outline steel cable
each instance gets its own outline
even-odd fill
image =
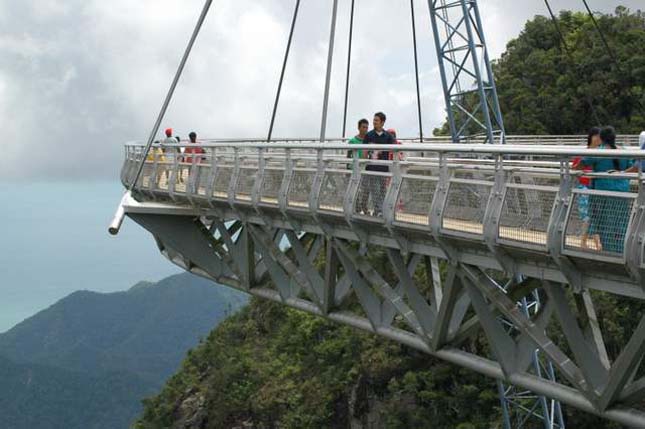
[[[582,0],[589,16],[595,28],[598,33],[605,48],[613,63],[620,73],[623,75],[624,71],[618,58],[614,50],[610,46],[606,37],[593,13],[586,0]],[[640,99],[636,98],[635,100],[641,110],[645,110],[643,105]],[[630,95],[634,96],[631,87],[629,90]]]
[[[297,20],[298,13],[300,4],[300,0],[296,0],[296,3],[294,11],[287,45],[284,57],[277,91],[272,113],[268,134],[267,141],[271,141],[275,122],[275,119],[277,111],[287,65],[292,42],[295,27]]]
[[[561,49],[564,51],[572,65],[577,72],[579,72],[579,68],[566,42],[566,40],[562,32],[561,28],[555,15],[548,0],[544,0],[554,26],[559,37]],[[590,94],[586,94],[585,99],[591,111],[593,118],[597,125],[602,124],[599,118],[595,107],[589,95]]]
[[[355,0],[351,0],[350,23],[349,30],[348,53],[347,59],[346,80],[345,86],[344,107],[343,120],[342,133],[342,137],[346,138],[347,118],[349,91],[350,76],[351,66],[351,58],[352,52],[353,32],[354,20],[355,4]]]
[[[416,90],[417,100],[418,122],[419,128],[420,140],[422,143],[424,139],[423,134],[422,117],[421,102],[420,85],[419,78],[418,55],[417,43],[416,28],[415,17],[414,0],[410,0],[411,17],[412,25],[413,46],[414,50],[414,64],[415,70]]]
[[[198,21],[194,29],[186,49],[182,58],[158,116],[149,137],[144,150],[141,161],[137,169],[137,172],[129,188],[130,193],[134,190],[136,184],[142,172],[147,157],[159,128],[164,117],[177,85],[198,35],[201,29],[213,0],[206,0]]]

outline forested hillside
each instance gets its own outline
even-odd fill
[[[614,61],[604,45],[588,14],[565,11],[559,14],[560,27],[566,41],[565,49],[551,19],[544,16],[537,16],[526,24],[520,36],[509,42],[505,53],[493,65],[500,103],[507,133],[519,135],[546,134],[584,134],[592,126],[613,124],[620,134],[637,134],[645,129],[645,13],[638,11],[634,12],[618,7],[614,15],[597,16],[599,26],[618,61]],[[437,134],[450,134],[445,125]]]

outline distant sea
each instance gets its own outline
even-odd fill
[[[0,183],[0,332],[4,332],[21,321],[76,290],[89,290],[101,292],[122,291],[142,280],[156,281],[178,272],[177,268],[161,256],[151,235],[129,219],[125,221],[120,234],[114,237],[108,235],[107,227],[123,194],[123,187],[117,182],[87,182],[79,183],[64,182],[26,184]]]

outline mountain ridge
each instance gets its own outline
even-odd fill
[[[186,352],[197,345],[218,323],[245,305],[248,299],[245,294],[216,284],[188,273],[181,273],[156,282],[138,282],[126,291],[110,293],[100,293],[87,290],[76,291],[0,335],[0,423],[0,427],[21,429],[58,428],[72,429],[81,428],[103,429],[126,428],[141,410],[141,401],[158,390],[166,378],[176,370]]]

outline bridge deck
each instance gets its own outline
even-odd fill
[[[225,145],[204,146],[204,155],[190,155],[190,163],[174,148],[148,156],[135,189],[139,199],[192,206],[201,210],[216,209],[241,213],[300,224],[324,225],[327,231],[344,228],[357,232],[358,236],[387,235],[403,248],[419,242],[431,243],[445,253],[475,253],[495,259],[502,268],[510,264],[528,264],[560,271],[563,263],[568,267],[565,278],[589,275],[623,283],[628,294],[641,296],[642,292],[636,285],[643,266],[642,260],[626,257],[625,248],[635,245],[628,234],[634,229],[636,206],[639,189],[637,175],[584,173],[591,178],[631,181],[631,192],[623,192],[577,189],[576,172],[567,170],[577,148],[551,148],[512,154],[480,151],[474,154],[462,147],[452,152],[435,150],[438,145],[403,145],[396,148],[405,153],[405,158],[387,162],[347,158],[347,150],[327,146],[285,145],[275,147],[250,144]],[[124,185],[130,187],[141,156],[141,145],[129,145],[121,177]],[[386,165],[387,172],[370,171],[375,164]]]

